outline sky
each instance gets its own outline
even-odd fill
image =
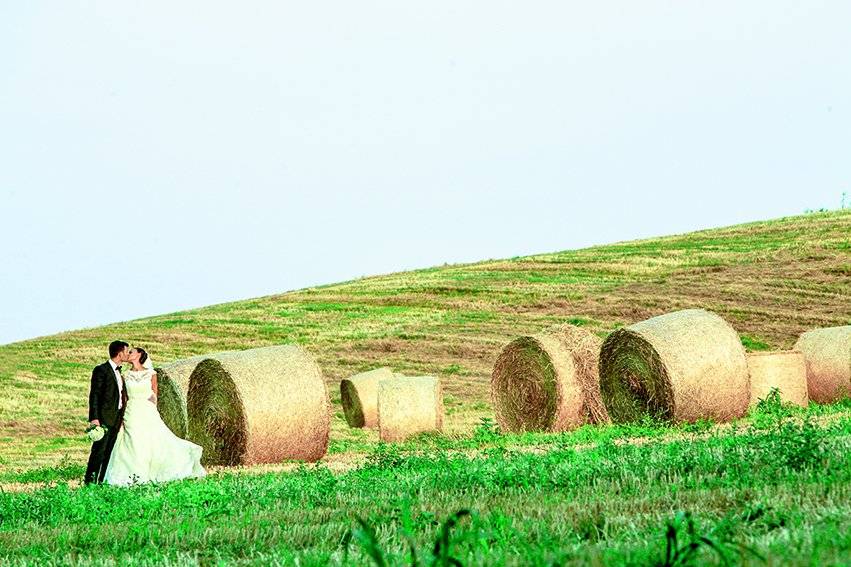
[[[851,2],[511,2],[458,0],[422,2],[0,2],[0,343],[401,270],[569,249],[803,213],[806,209],[839,208],[843,190],[851,195]]]

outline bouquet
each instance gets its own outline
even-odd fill
[[[92,442],[96,442],[101,440],[107,432],[108,428],[107,426],[95,425],[91,424],[85,429],[85,433]]]

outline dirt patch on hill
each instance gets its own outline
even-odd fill
[[[569,301],[559,297],[545,297],[532,304],[518,307],[517,311],[569,316],[581,316],[611,324],[622,323],[628,324],[667,312],[687,308],[700,307],[715,311],[724,317],[740,332],[766,340],[774,348],[790,347],[801,332],[809,328],[845,324],[851,319],[848,299],[851,295],[851,280],[834,275],[849,262],[850,254],[828,251],[814,259],[804,261],[787,250],[760,262],[716,267],[711,270],[680,270],[666,277],[644,282],[628,283],[614,288],[603,294]]]

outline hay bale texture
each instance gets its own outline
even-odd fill
[[[748,408],[750,397],[750,385],[744,348],[736,331],[718,315],[701,309],[690,309],[658,316],[615,331],[604,341],[600,356],[600,382],[602,397],[611,418],[616,422],[636,421],[645,416],[660,420],[693,422],[700,419],[709,419],[721,422],[742,416]]]
[[[776,388],[782,401],[804,407],[808,406],[808,395],[805,358],[801,351],[790,351],[766,352],[756,352],[746,354],[751,390],[750,403],[751,407],[768,396],[772,389]]]
[[[401,441],[418,433],[442,430],[444,410],[442,385],[437,377],[425,376],[405,376],[397,375],[391,378],[383,379],[378,384],[378,405],[379,435],[381,440],[390,442]]]
[[[358,374],[346,379],[342,380],[340,385],[341,401],[346,421],[349,426],[355,428],[367,427],[372,428],[378,426],[378,385],[380,380],[394,377],[393,371],[385,367]]]
[[[189,379],[197,364],[204,360],[204,356],[197,356],[188,359],[184,359],[156,368],[158,389],[157,408],[163,421],[177,437],[186,439],[188,435],[187,399]]]
[[[330,428],[330,401],[320,368],[310,354],[300,347],[285,345],[211,355],[198,363],[190,378],[188,396],[189,439],[203,446],[204,465],[229,465],[275,463],[285,460],[317,461],[327,450]]]
[[[497,422],[502,430],[511,432],[530,431],[564,431],[573,429],[587,423],[606,423],[609,419],[600,395],[598,372],[598,362],[601,340],[589,331],[572,325],[563,325],[540,335],[519,337],[505,346],[496,360],[491,379],[491,391]]]
[[[803,333],[794,347],[804,353],[807,369],[808,394],[811,400],[820,403],[831,403],[851,394],[851,326],[841,326],[813,330]]]

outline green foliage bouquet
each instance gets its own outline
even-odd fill
[[[96,425],[90,424],[85,430],[86,435],[92,442],[96,442],[101,440],[105,435],[108,429],[107,426]]]

